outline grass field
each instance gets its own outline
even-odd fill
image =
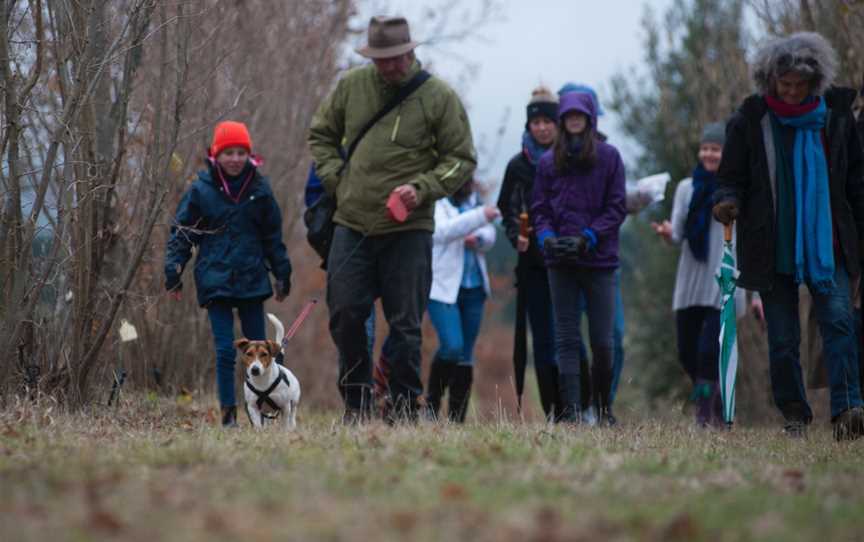
[[[827,428],[816,428],[806,441],[788,441],[774,428],[737,428],[732,433],[695,430],[683,420],[629,419],[616,429],[577,429],[505,422],[453,426],[425,422],[415,427],[392,428],[376,423],[355,429],[336,425],[337,414],[301,412],[299,431],[290,435],[273,428],[257,433],[245,426],[228,432],[215,427],[214,410],[194,402],[139,398],[128,400],[117,412],[70,415],[18,403],[0,413],[0,540],[364,540],[590,541],[613,540],[864,540],[864,442],[835,444]]]

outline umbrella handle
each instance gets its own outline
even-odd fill
[[[725,242],[729,243],[732,241],[733,223],[734,222],[731,222],[727,224],[724,224],[724,238]]]

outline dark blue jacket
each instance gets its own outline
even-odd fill
[[[252,180],[237,204],[228,197],[209,171],[202,171],[180,201],[167,245],[165,263],[166,287],[170,291],[181,286],[181,275],[191,255],[193,245],[198,247],[194,270],[198,302],[202,307],[214,299],[266,299],[273,294],[268,271],[278,280],[290,281],[291,266],[282,237],[282,224],[281,213],[268,181],[256,171]]]

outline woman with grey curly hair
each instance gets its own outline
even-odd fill
[[[725,148],[719,170],[713,215],[720,222],[729,223],[737,219],[739,286],[761,293],[769,340],[770,372],[774,401],[786,420],[785,431],[791,436],[804,436],[813,416],[806,397],[799,357],[798,284],[805,283],[812,294],[829,372],[831,415],[836,440],[854,439],[864,435],[864,413],[859,382],[856,339],[850,289],[860,279],[864,224],[864,158],[851,107],[856,95],[854,90],[832,86],[837,70],[837,55],[826,39],[816,33],[798,33],[768,42],[755,55],[752,73],[759,92],[747,98],[729,121]]]

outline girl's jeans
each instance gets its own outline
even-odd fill
[[[211,302],[207,307],[215,344],[216,358],[216,376],[219,401],[222,407],[229,407],[236,406],[235,387],[235,367],[236,349],[234,345],[234,322],[233,309],[237,309],[244,338],[252,340],[262,340],[266,339],[265,321],[262,300],[219,299]]]
[[[430,318],[439,338],[439,349],[436,355],[436,362],[450,363],[473,366],[473,350],[480,328],[486,294],[483,287],[460,289],[456,303],[450,304],[430,300],[428,306]]]

